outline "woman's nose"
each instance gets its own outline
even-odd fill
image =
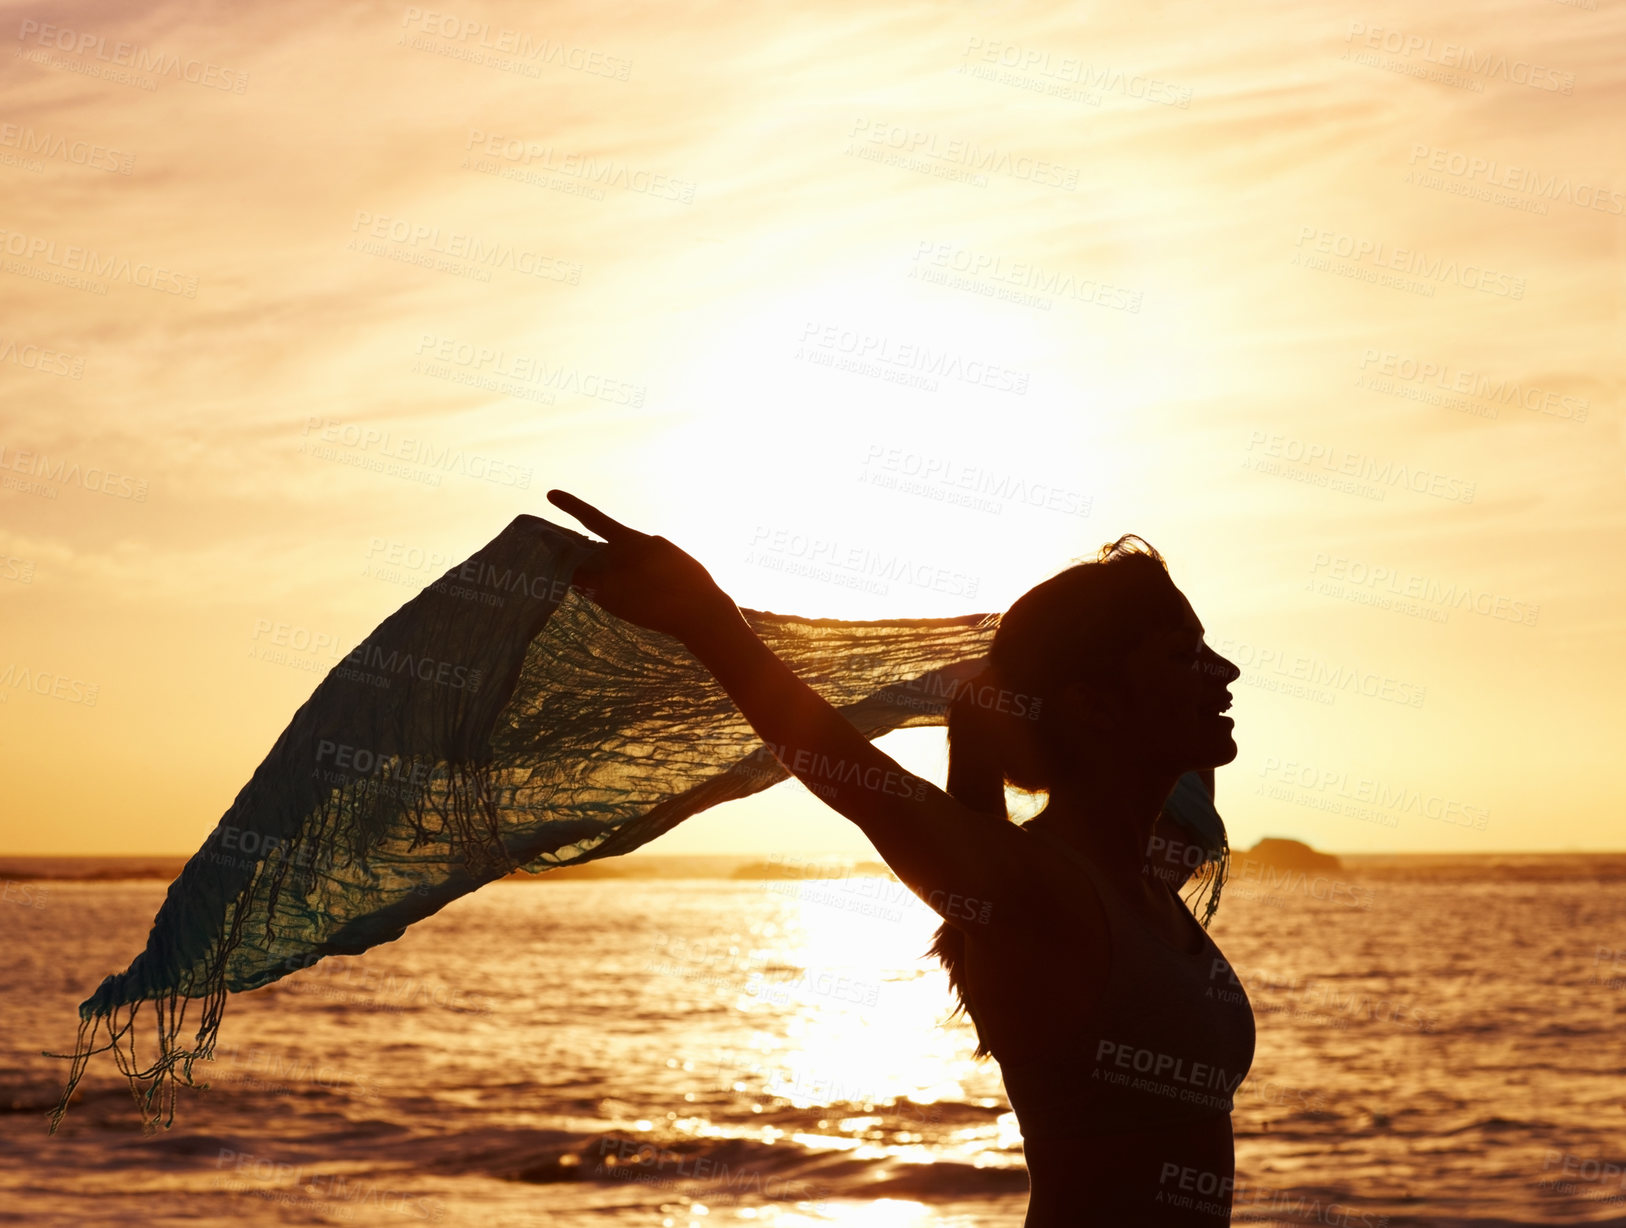
[[[1241,670],[1233,662],[1209,649],[1208,659],[1205,663],[1205,671],[1211,674],[1222,678],[1227,686],[1241,676]]]

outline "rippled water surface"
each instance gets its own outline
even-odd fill
[[[727,1224],[1019,1224],[1027,1198],[1020,1139],[992,1063],[972,1063],[968,1026],[940,1024],[950,1005],[943,976],[920,958],[936,919],[894,882],[859,878],[819,882],[569,881],[496,885],[464,899],[364,957],[333,959],[229,1002],[208,1090],[183,1094],[173,1129],[143,1138],[126,1085],[104,1055],[93,1066],[58,1138],[43,1133],[65,1064],[39,1054],[72,1047],[75,1004],[137,950],[164,892],[161,882],[11,884],[4,906],[4,1153],[0,1221],[36,1223],[230,1223]],[[1356,869],[1335,885],[1292,877],[1233,881],[1213,928],[1253,1000],[1260,1035],[1253,1070],[1237,1095],[1238,1223],[1437,1224],[1626,1223],[1626,893],[1582,857],[1537,876],[1504,871],[1422,878]]]

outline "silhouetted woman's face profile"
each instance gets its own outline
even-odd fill
[[[1044,790],[1125,770],[1178,775],[1231,762],[1237,755],[1231,720],[1220,713],[1230,702],[1227,686],[1241,674],[1234,664],[1205,645],[1203,625],[1157,554],[1124,549],[1122,538],[1109,557],[1074,566],[1028,591],[1004,614],[989,651],[990,662],[1004,686],[1039,698],[1039,717],[982,731],[998,744],[997,757],[1012,785]],[[951,746],[957,732],[951,715]]]
[[[1121,645],[1117,667],[1107,679],[1083,679],[1064,684],[1057,696],[1064,757],[1075,762],[1144,762],[1179,774],[1232,762],[1239,751],[1231,734],[1235,723],[1221,711],[1230,706],[1229,684],[1241,675],[1238,667],[1206,645],[1203,626],[1186,598],[1170,581],[1151,579],[1149,592],[1130,621],[1140,630]]]

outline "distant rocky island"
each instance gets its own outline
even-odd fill
[[[1277,837],[1261,838],[1250,850],[1232,850],[1232,861],[1236,863],[1251,862],[1270,867],[1310,873],[1327,873],[1343,870],[1341,859],[1335,855],[1317,850],[1305,843],[1294,839]]]

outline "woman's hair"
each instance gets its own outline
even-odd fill
[[[1100,549],[1095,559],[1077,563],[1024,593],[1000,618],[987,654],[988,670],[980,685],[963,687],[950,704],[947,716],[949,756],[946,791],[969,809],[986,814],[991,822],[1009,822],[1004,786],[1035,792],[1047,789],[1059,778],[1070,734],[1056,715],[1054,699],[1068,683],[1084,681],[1106,691],[1123,686],[1123,655],[1150,632],[1172,623],[1179,613],[1164,557],[1137,535],[1125,535]],[[947,921],[942,922],[927,953],[940,959],[958,1002],[953,1015],[967,1013],[978,1033],[977,1058],[990,1054],[964,989],[965,934]]]

